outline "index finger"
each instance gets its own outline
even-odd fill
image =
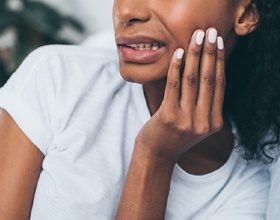
[[[181,88],[180,75],[180,71],[182,64],[182,59],[184,54],[184,50],[180,48],[175,51],[171,60],[168,72],[166,85],[163,103],[168,103],[168,108],[177,109],[179,108],[180,92]]]

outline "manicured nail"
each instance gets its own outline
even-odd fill
[[[217,39],[217,43],[218,49],[222,50],[224,47],[224,45],[223,38],[219,36]]]
[[[210,31],[209,29],[208,38],[209,42],[211,43],[215,43],[217,38],[217,33],[216,29],[211,29]]]
[[[179,49],[176,54],[176,56],[178,59],[182,59],[182,58],[184,54],[184,50],[183,49]]]
[[[203,38],[204,40],[205,33],[201,31],[199,31],[198,33],[197,31],[196,38],[196,43],[197,45],[201,45],[203,42]]]

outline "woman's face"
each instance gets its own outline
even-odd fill
[[[143,84],[165,79],[167,74],[171,57],[175,50],[179,47],[184,48],[186,52],[191,36],[195,30],[200,29],[206,31],[207,28],[212,27],[216,28],[219,35],[224,38],[226,49],[232,35],[234,20],[234,8],[231,0],[115,0],[113,12],[114,25],[120,63],[120,72],[124,79]]]

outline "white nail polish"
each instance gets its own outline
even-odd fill
[[[217,38],[217,31],[215,29],[211,29],[210,31],[209,29],[208,38],[209,42],[211,43],[215,43]]]
[[[205,36],[204,32],[200,31],[198,33],[197,31],[196,38],[196,43],[197,45],[201,45],[203,42],[204,36]]]
[[[178,59],[182,59],[182,58],[184,54],[184,50],[183,49],[179,49],[176,54],[176,56]]]
[[[219,36],[217,39],[217,43],[218,49],[222,50],[224,47],[224,43],[222,37]]]

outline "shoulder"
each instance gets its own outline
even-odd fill
[[[280,199],[280,160],[278,157],[278,160],[273,164],[272,171],[271,186],[269,196],[269,200],[267,212],[267,219],[270,220],[277,219],[278,216],[279,218],[280,213],[279,209]]]
[[[74,45],[46,45],[48,46],[43,46],[36,49],[32,52],[30,54],[27,58],[34,58],[38,60],[38,59],[51,58],[52,56],[56,56],[56,58],[60,57],[65,59],[70,58],[69,55],[73,56],[73,58],[96,58],[97,60],[108,61],[116,61],[117,59],[116,55],[117,55],[116,51],[114,49],[104,48],[92,48],[84,46]]]
[[[118,61],[116,51],[112,49],[108,49],[90,48],[81,46],[59,45],[53,45],[49,46],[44,46],[37,49],[30,53],[12,76],[10,81],[18,82],[21,84],[25,82],[29,83],[31,82],[36,83],[40,83],[48,81],[57,81],[70,78],[77,76],[83,77],[85,79],[93,75],[97,75],[102,72],[111,73],[112,76],[119,77],[118,70]]]
[[[73,66],[89,67],[88,68],[103,66],[104,67],[109,64],[112,64],[117,66],[118,62],[116,51],[112,49],[98,48],[90,48],[82,46],[64,45],[51,45],[45,46],[39,48],[35,50],[27,57],[23,63],[23,65],[29,66],[33,69],[40,65],[40,69],[47,67],[50,69],[62,67]]]
[[[247,161],[242,158],[242,153],[235,149],[232,154],[231,160],[230,173],[223,190],[223,196],[220,195],[221,201],[220,208],[215,212],[211,219],[223,219],[226,217],[229,219],[264,219],[268,202],[268,196],[270,185],[270,177],[269,173],[268,168],[265,163],[255,160]]]
[[[262,187],[266,188],[266,191],[268,189],[270,184],[269,177],[270,177],[269,166],[262,161],[260,160],[254,159],[247,161],[247,160],[243,158],[243,151],[242,153],[238,150],[240,149],[235,149],[233,153],[236,161],[233,171],[234,176],[239,179],[239,184],[244,186],[244,188],[248,187],[249,188],[254,191],[254,190],[258,191],[258,187]]]
[[[272,168],[271,169],[271,191],[270,196],[273,197],[278,197],[276,198],[280,201],[280,169],[280,158],[278,158],[272,165],[271,163]]]
[[[81,93],[89,87],[96,87],[96,85],[105,84],[107,87],[115,83],[124,83],[119,73],[118,62],[116,51],[112,49],[108,49],[90,48],[82,46],[58,45],[53,45],[49,46],[44,46],[39,48],[34,51],[26,58],[18,69],[12,76],[5,87],[10,87],[17,88],[18,92],[25,90],[30,86],[49,93],[63,94],[67,96],[67,91],[79,91]],[[113,83],[106,85],[109,80]]]
[[[269,169],[267,165],[261,161],[257,160],[253,160],[247,161],[242,157],[243,154],[236,149],[235,149],[233,153],[233,159],[235,160],[230,179],[231,179],[230,190],[232,192],[236,192],[231,195],[232,196],[230,204],[240,208],[245,208],[245,206],[247,210],[254,210],[258,207],[258,211],[263,212],[266,208],[268,200],[268,194],[270,186],[270,176]]]
[[[29,79],[29,84],[35,85],[45,94],[52,94],[53,98],[52,100],[60,102],[63,100],[64,105],[72,103],[73,105],[88,96],[93,97],[99,96],[98,94],[105,96],[112,94],[125,84],[125,83],[119,73],[118,59],[117,57],[116,50],[101,48],[90,48],[82,46],[56,45],[51,46],[45,46],[36,50],[28,57],[23,65],[27,66],[28,71],[31,65],[33,70],[32,72],[24,71],[33,81]]]

